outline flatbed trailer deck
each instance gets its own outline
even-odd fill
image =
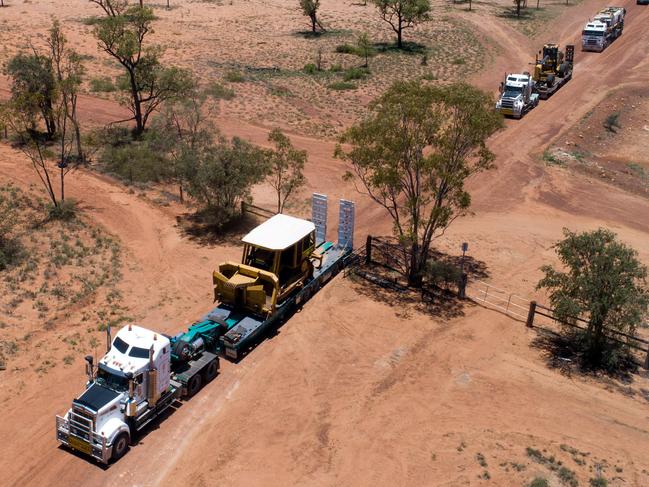
[[[325,242],[318,247],[322,257],[322,264],[314,268],[313,278],[294,294],[286,299],[271,316],[265,317],[236,310],[231,305],[220,304],[204,316],[200,323],[214,322],[222,325],[223,333],[220,338],[221,350],[222,355],[231,360],[237,361],[269,331],[286,319],[344,267],[347,258],[351,252],[351,248],[343,248],[330,242]]]

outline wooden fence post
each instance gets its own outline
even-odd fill
[[[530,304],[527,320],[526,325],[527,327],[532,328],[533,326],[536,309],[537,304],[536,301],[531,301]]]
[[[647,351],[646,360],[645,358],[644,368],[648,370],[649,370],[649,347],[648,345]]]
[[[372,255],[371,257],[372,251],[372,236],[368,234],[366,242],[366,265],[370,265],[372,260]]]
[[[459,298],[464,299],[466,298],[466,288],[468,280],[468,276],[466,273],[462,273],[460,277],[460,279],[458,287],[458,294]]]

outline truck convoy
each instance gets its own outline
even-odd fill
[[[609,44],[622,35],[626,10],[621,7],[606,7],[598,12],[593,19],[588,21],[582,32],[582,50],[587,51],[595,51],[600,52],[604,50]],[[649,0],[645,0],[648,4]]]
[[[305,302],[347,264],[353,249],[354,206],[352,202],[341,200],[337,243],[325,241],[327,206],[326,196],[314,194],[312,222],[280,214],[272,217],[245,236],[242,263],[222,263],[213,274],[215,298],[219,300],[217,307],[186,330],[172,337],[132,324],[125,326],[111,339],[109,330],[108,351],[94,366],[93,356],[86,356],[86,370],[88,377],[85,391],[75,399],[64,416],[56,416],[56,438],[62,444],[106,464],[123,456],[140,431],[179,399],[191,397],[217,376],[219,369],[219,354],[238,361],[270,327],[278,325]]]
[[[496,104],[496,109],[504,115],[519,119],[526,113],[538,105],[540,99],[547,99],[562,86],[572,78],[574,55],[574,45],[566,45],[565,53],[555,44],[546,44],[537,56],[534,65],[534,70],[532,74],[525,72],[521,74],[507,74],[500,87],[500,96]]]

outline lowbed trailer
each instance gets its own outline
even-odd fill
[[[348,263],[353,251],[354,203],[341,200],[337,243],[325,241],[327,206],[326,196],[314,195],[312,222],[279,215],[259,226],[267,229],[271,220],[284,226],[272,236],[274,242],[283,242],[291,231],[299,235],[299,241],[285,247],[280,246],[275,256],[276,271],[281,268],[276,276],[269,271],[255,270],[259,277],[263,275],[276,285],[272,293],[272,304],[270,308],[260,305],[259,297],[269,301],[253,278],[237,275],[228,283],[237,299],[228,303],[222,302],[201,320],[175,336],[167,336],[136,325],[126,325],[112,339],[108,328],[107,352],[95,367],[91,356],[86,356],[88,381],[84,392],[72,401],[72,406],[64,416],[56,416],[56,439],[60,443],[106,464],[123,456],[140,431],[178,400],[191,397],[219,374],[219,354],[237,361],[271,329],[289,317]],[[242,306],[239,299],[247,293],[250,301],[260,309],[273,310],[264,314],[250,311],[250,303],[244,299]],[[251,247],[248,243],[243,258],[264,249]],[[250,273],[251,267],[241,263],[240,268]],[[280,301],[275,300],[278,291],[284,292]],[[248,288],[241,288],[242,281]]]
[[[218,306],[206,316],[206,320],[211,320],[221,323],[226,323],[227,330],[220,339],[224,356],[236,362],[256,343],[260,336],[264,336],[267,332],[289,317],[297,309],[302,305],[344,267],[350,249],[341,248],[334,245],[330,242],[325,242],[320,246],[322,253],[322,265],[314,270],[313,278],[300,290],[293,296],[289,298],[276,309],[275,313],[268,317],[249,314],[240,314],[230,306],[224,305]]]

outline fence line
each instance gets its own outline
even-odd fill
[[[466,296],[473,301],[501,311],[508,315],[522,320],[526,320],[530,301],[484,281],[475,280],[470,282],[466,289]]]
[[[241,213],[243,214],[247,213],[255,215],[264,218],[269,218],[277,214],[275,211],[272,211],[265,208],[259,207],[249,203],[242,201],[241,204]]]

